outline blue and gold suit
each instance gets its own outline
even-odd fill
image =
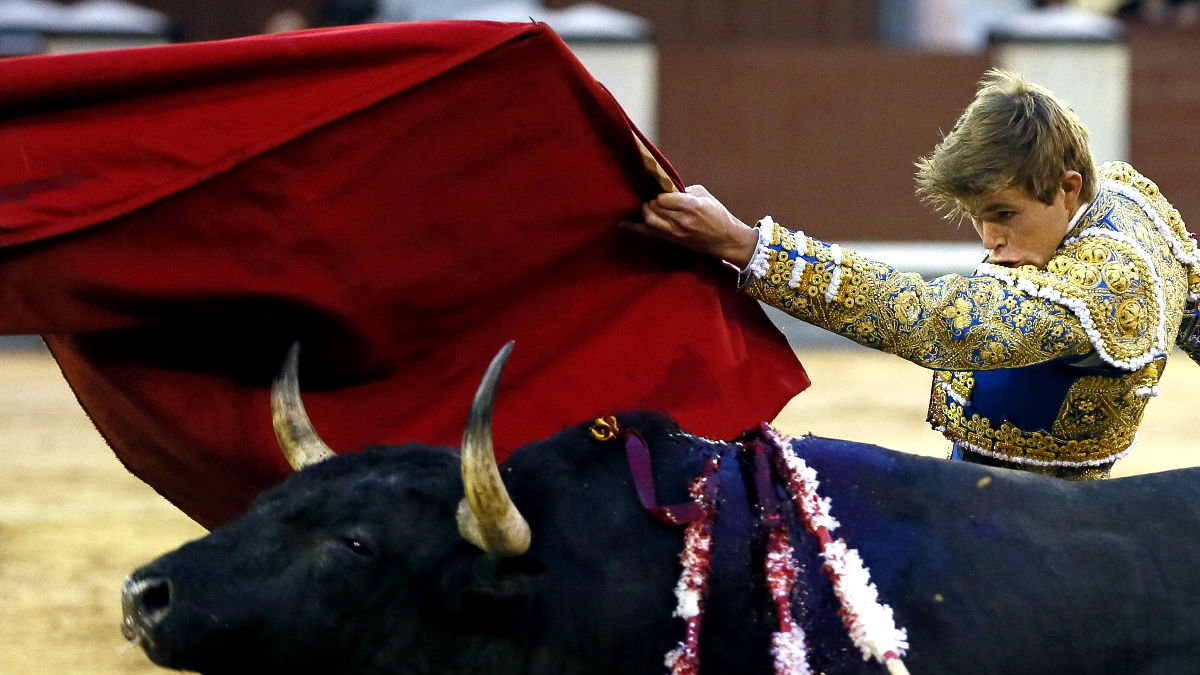
[[[1122,162],[1100,167],[1098,195],[1074,219],[1066,236],[1044,270],[1029,266],[1014,269],[982,263],[974,276],[946,275],[929,281],[765,220],[759,223],[759,246],[747,270],[744,288],[752,296],[808,322],[935,370],[928,421],[954,442],[953,458],[1029,470],[1071,479],[1105,478],[1114,461],[1130,450],[1148,398],[1156,396],[1169,351],[1177,343],[1200,364],[1200,266],[1195,245],[1179,215],[1153,183]]]

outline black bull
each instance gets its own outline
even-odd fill
[[[586,423],[520,449],[502,468],[503,482],[533,535],[527,549],[494,556],[466,540],[455,520],[464,493],[457,451],[414,444],[340,456],[307,467],[259,499],[246,516],[137,570],[125,585],[126,633],[161,665],[207,672],[368,673],[434,672],[663,673],[664,654],[683,638],[683,622],[673,617],[682,529],[656,521],[640,504],[621,445],[595,438]],[[816,470],[841,527],[835,532],[861,553],[883,602],[891,606],[911,645],[905,661],[911,672],[1194,672],[1200,669],[1200,544],[1196,486],[1200,472],[1188,469],[1100,482],[1071,483],[1036,475],[914,456],[858,443],[810,437],[795,440],[794,451]],[[700,643],[702,673],[767,673],[773,670],[768,642],[777,622],[762,583],[763,548],[737,462],[723,463],[712,572]],[[799,577],[792,596],[793,611],[806,631],[813,672],[875,672],[883,667],[863,661],[837,616],[838,605],[812,539],[795,538]],[[686,502],[686,487],[716,445],[685,434],[664,416],[631,413],[618,419],[644,436],[650,449],[660,502]],[[804,532],[792,515],[791,531]]]

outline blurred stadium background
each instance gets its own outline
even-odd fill
[[[686,181],[704,183],[744,220],[770,213],[778,220],[927,275],[970,271],[982,253],[969,228],[958,228],[927,212],[913,196],[913,160],[931,150],[969,100],[980,76],[990,65],[1011,65],[1065,97],[1089,123],[1097,159],[1125,159],[1154,179],[1187,219],[1200,217],[1200,0],[1036,2],[1025,0],[613,0],[597,3],[461,0],[84,0],[0,0],[0,57],[201,40],[360,22],[476,18],[522,21],[532,18],[551,24],[669,157]],[[202,531],[123,469],[103,444],[35,336],[0,338],[0,452],[9,467],[0,476],[0,616],[0,673],[155,673],[138,650],[125,649],[117,628],[119,583],[133,567]],[[922,454],[942,455],[944,445],[924,422],[929,373],[771,313],[792,342],[815,383],[776,420],[786,430],[862,440]],[[1190,404],[1200,398],[1200,375],[1178,357],[1148,414],[1134,455],[1117,464],[1120,475],[1200,464],[1192,441]]]

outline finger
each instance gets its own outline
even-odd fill
[[[651,234],[650,229],[643,222],[633,221],[622,221],[618,223],[618,228],[644,235],[648,235]]]
[[[663,234],[673,232],[679,228],[676,223],[672,218],[663,216],[653,211],[645,215],[643,232],[653,234]]]
[[[685,189],[688,194],[698,197],[712,198],[711,194],[702,184],[690,185]]]
[[[656,216],[666,218],[670,218],[683,211],[665,205],[657,199],[647,203],[643,207],[643,215],[646,220]]]
[[[699,200],[693,195],[683,192],[678,192],[674,193],[665,193],[661,194],[654,200],[651,203],[657,212],[661,213],[672,212],[680,212],[695,211],[699,206]]]
[[[642,209],[643,223],[647,220],[657,215],[664,209],[653,201],[642,204]]]

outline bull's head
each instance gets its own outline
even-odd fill
[[[522,555],[530,546],[530,530],[502,484],[494,457],[490,430],[498,379],[512,348],[511,342],[494,358],[472,402],[459,461],[449,449],[415,445],[370,448],[365,452],[336,457],[315,432],[299,399],[296,348],[292,349],[272,390],[273,423],[283,451],[297,471],[281,487],[260,496],[247,516],[140,569],[128,578],[123,593],[126,638],[141,644],[151,659],[163,665],[212,672],[277,672],[283,663],[290,672],[392,672],[398,662],[417,670],[439,670],[436,657],[402,658],[379,647],[431,643],[429,635],[462,636],[467,624],[479,623],[486,634],[498,630],[490,618],[471,619],[475,611],[503,596],[525,595],[538,570],[536,562]],[[488,649],[503,651],[506,637],[487,636]],[[389,617],[365,626],[362,616]],[[446,643],[449,655],[464,645]],[[420,624],[402,617],[420,615]]]
[[[491,364],[472,405],[461,450],[416,444],[370,447],[362,452],[334,456],[314,432],[299,402],[295,354],[288,359],[274,392],[277,434],[297,465],[307,466],[258,498],[244,517],[133,572],[125,586],[126,633],[159,664],[211,673],[237,673],[585,672],[657,672],[678,635],[667,619],[674,610],[680,530],[660,523],[639,504],[622,447],[595,437],[590,420],[519,448],[507,461],[502,485],[492,451],[490,425],[498,378],[511,347],[506,347]],[[660,495],[672,503],[687,499],[687,486],[706,458],[670,419],[650,413],[630,413],[621,419],[642,433],[655,454]]]

